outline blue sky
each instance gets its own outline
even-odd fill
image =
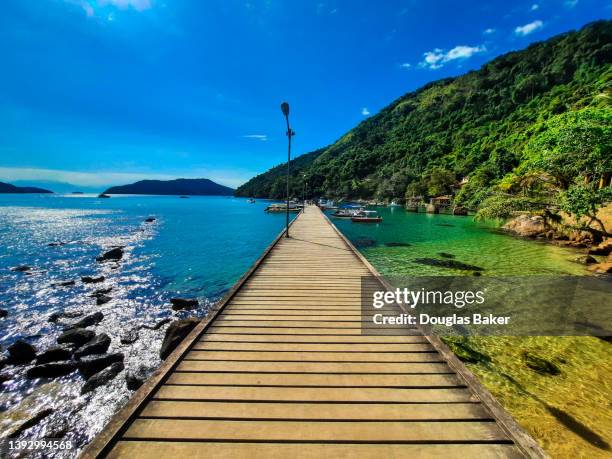
[[[600,0],[464,1],[274,0],[4,0],[0,22],[0,181],[60,181],[97,187],[145,178],[207,177],[233,187],[283,161],[286,147],[280,101],[291,103],[296,155],[330,144],[356,124],[405,93],[429,81],[466,72],[503,53],[612,15],[612,3]]]

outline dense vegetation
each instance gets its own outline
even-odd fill
[[[511,210],[540,209],[554,204],[574,214],[591,216],[600,203],[610,198],[610,173],[612,169],[611,92],[612,60],[612,21],[601,21],[587,25],[579,32],[570,32],[530,46],[525,50],[506,54],[463,76],[433,82],[398,99],[376,115],[364,121],[330,146],[292,160],[291,193],[301,197],[303,179],[308,183],[308,196],[324,196],[330,198],[387,200],[415,196],[428,197],[452,193],[454,184],[466,176],[469,180],[454,197],[455,204],[481,211],[482,217],[506,217]],[[285,194],[285,165],[280,165],[252,179],[237,190],[237,195],[279,198]]]
[[[37,193],[53,193],[53,191],[35,187],[25,187],[15,186],[11,184],[0,182],[0,193],[5,194],[14,194]]]

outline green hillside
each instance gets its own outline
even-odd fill
[[[530,46],[524,50],[506,54],[463,76],[436,81],[403,96],[350,131],[332,145],[292,160],[292,194],[301,197],[302,177],[306,175],[309,196],[352,199],[361,198],[391,199],[414,195],[433,196],[450,193],[454,184],[466,176],[470,181],[454,196],[455,203],[474,209],[486,207],[490,216],[498,216],[500,209],[538,206],[561,193],[570,200],[572,192],[577,198],[586,186],[590,200],[601,186],[609,184],[609,173],[612,169],[611,106],[612,21],[598,21],[576,32],[570,32]],[[252,179],[237,189],[237,195],[278,198],[284,195],[285,166],[281,165]]]

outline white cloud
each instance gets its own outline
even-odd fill
[[[261,141],[266,141],[268,140],[268,136],[265,134],[248,134],[250,135],[246,135],[242,136],[243,138],[260,140]]]
[[[515,33],[516,35],[525,36],[530,34],[534,32],[543,27],[543,22],[540,20],[536,20],[530,23],[529,23],[522,26],[517,26],[515,29]]]
[[[488,28],[483,31],[483,34],[488,35],[490,35],[496,32],[496,29],[492,28]]]
[[[361,111],[361,114],[364,116],[369,116],[370,114],[370,112],[367,107],[363,107]]]
[[[68,3],[80,6],[88,17],[94,17],[98,11],[110,7],[121,10],[132,9],[136,11],[143,11],[153,7],[153,0],[64,0]],[[102,15],[110,21],[113,21],[112,13],[108,13],[108,9],[106,13]]]
[[[578,0],[566,0],[564,3],[566,7],[571,8],[575,7],[578,4]]]
[[[539,9],[539,4],[533,4],[531,7],[531,11],[535,11]]]
[[[432,69],[438,69],[448,62],[455,60],[463,60],[469,58],[475,54],[486,51],[486,47],[484,45],[476,46],[470,46],[460,45],[455,47],[447,52],[439,48],[424,53],[424,60],[418,65],[421,67],[426,67]]]
[[[400,68],[405,69],[409,69],[411,68],[411,64],[409,63],[402,63],[401,65],[400,63]]]

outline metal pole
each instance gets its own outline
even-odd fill
[[[284,101],[281,105],[281,109],[284,115],[286,120],[288,141],[288,152],[287,167],[286,190],[286,222],[285,237],[289,238],[289,190],[290,168],[291,144],[291,138],[294,134],[290,127],[289,120],[289,104]]]

